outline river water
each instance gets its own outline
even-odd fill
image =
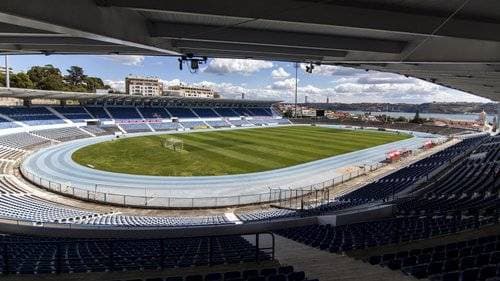
[[[420,118],[434,118],[452,120],[469,121],[473,121],[479,119],[479,113],[463,114],[452,114],[430,113],[420,113]],[[380,115],[385,115],[397,118],[398,117],[404,117],[408,119],[414,119],[415,113],[405,112],[371,112],[371,114],[375,116]],[[346,111],[353,114],[362,114],[367,111]],[[488,121],[492,122],[494,117],[493,115],[487,115]]]

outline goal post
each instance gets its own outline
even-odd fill
[[[178,139],[173,138],[170,138],[166,139],[162,139],[162,146],[165,148],[175,151],[182,151],[183,149],[183,141]]]

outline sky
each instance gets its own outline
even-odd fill
[[[9,63],[15,72],[26,71],[34,65],[52,64],[64,71],[73,65],[81,66],[87,75],[101,77],[105,83],[118,90],[124,91],[124,78],[129,75],[158,77],[165,85],[175,85],[180,83],[200,86],[203,85],[215,88],[224,98],[240,98],[243,92],[248,99],[263,99],[293,102],[295,87],[295,68],[293,63],[243,59],[209,59],[207,64],[201,66],[198,72],[192,74],[185,66],[183,71],[179,70],[177,58],[171,57],[104,55],[100,56],[86,55],[22,55],[24,56],[9,56]],[[298,68],[298,101],[302,103],[307,95],[309,102],[325,102],[328,96],[330,102],[352,103],[369,102],[412,103],[441,102],[490,102],[490,100],[430,83],[422,80],[395,74],[328,65],[315,66],[312,74],[306,73],[304,63]]]

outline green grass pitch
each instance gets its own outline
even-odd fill
[[[366,131],[356,131],[307,126],[288,126],[286,127],[258,128],[201,132],[194,132],[171,135],[155,135],[120,139],[97,144],[82,148],[72,155],[73,160],[83,165],[92,165],[97,169],[115,172],[134,174],[161,176],[206,176],[238,174],[265,171],[299,164],[409,138],[409,135],[384,132]],[[162,138],[167,139],[172,137],[183,141],[184,151],[174,151],[163,146]]]

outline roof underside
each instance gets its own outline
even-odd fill
[[[130,54],[175,56],[186,54],[214,57],[243,58],[339,64],[359,68],[400,73],[500,101],[500,0],[449,0],[445,1],[425,0],[284,0],[262,1],[232,0],[180,0],[176,1],[140,0],[49,0],[2,0],[0,4],[0,53],[20,54]]]

